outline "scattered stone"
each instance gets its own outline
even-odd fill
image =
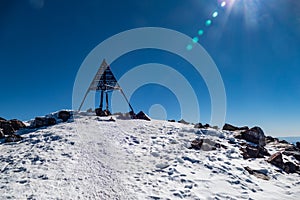
[[[237,127],[233,125],[229,124],[226,123],[223,127],[222,130],[234,131],[241,130],[248,130],[250,129],[246,126],[242,127]]]
[[[299,150],[300,148],[300,142],[296,142],[296,146]]]
[[[62,119],[63,123],[64,122],[68,121],[71,117],[71,113],[68,111],[62,110],[64,111],[59,111],[58,116],[59,119]]]
[[[267,171],[265,170],[257,170],[251,169],[251,168],[247,166],[248,167],[245,167],[243,168],[249,172],[249,174],[253,175],[258,178],[265,180],[270,180],[270,179],[267,175]]]
[[[194,125],[194,128],[200,128],[198,129],[203,128],[205,127],[201,124],[203,123],[198,123]]]
[[[36,117],[31,126],[35,128],[43,127],[44,126],[48,126],[55,125],[56,123],[56,119],[51,117]]]
[[[208,124],[205,124],[204,127],[205,128],[209,128],[212,127]]]
[[[279,141],[278,138],[274,138],[271,136],[266,136],[265,141],[267,144],[274,142],[278,142]]]
[[[175,120],[173,119],[169,120],[167,121],[169,122],[175,122]]]
[[[293,163],[291,162],[288,162],[284,163],[284,165],[283,170],[287,173],[296,173],[297,170],[298,172],[299,168],[299,167]]]
[[[264,146],[266,145],[265,140],[265,136],[263,130],[259,127],[254,127],[241,133],[241,139],[245,139],[246,141],[254,143],[259,145],[260,146]],[[239,136],[238,138],[240,139]]]
[[[26,128],[26,126],[22,121],[15,119],[11,119],[13,120],[9,120],[10,123],[14,130],[20,130],[18,129]]]
[[[97,108],[96,110],[95,108],[96,115],[99,116],[107,116],[111,115],[110,111],[108,110],[102,110],[101,108]]]
[[[5,138],[5,143],[13,142],[17,142],[22,140],[22,137],[18,135],[14,134],[12,134],[6,137]]]
[[[264,158],[264,156],[270,156],[269,152],[264,147],[254,146],[248,144],[246,147],[247,148],[241,148],[242,154],[244,159],[253,158]]]
[[[283,169],[284,164],[283,162],[282,153],[280,152],[276,152],[278,153],[273,154],[267,161],[272,164],[282,169]]]
[[[203,142],[203,139],[196,139],[192,141],[191,144],[191,148],[196,150],[200,150],[202,146]]]
[[[4,135],[10,135],[14,133],[15,131],[10,122],[8,121],[1,121],[0,124],[0,128],[2,128]]]
[[[139,112],[139,113],[135,115],[135,119],[141,119],[149,121],[151,121],[150,117],[149,117],[142,111]]]
[[[178,123],[180,123],[188,125],[190,123],[187,122],[183,119],[179,120]]]

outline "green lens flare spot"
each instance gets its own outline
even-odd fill
[[[215,18],[218,16],[218,12],[216,10],[214,13],[213,11],[212,17]]]
[[[202,36],[204,33],[204,31],[202,29],[198,31],[198,35]]]
[[[197,43],[199,40],[199,38],[197,37],[195,37],[192,39],[193,43]]]
[[[209,26],[213,23],[212,22],[211,20],[207,20],[205,23],[206,26]]]
[[[190,44],[186,46],[186,48],[188,51],[192,50],[193,46],[194,45]]]

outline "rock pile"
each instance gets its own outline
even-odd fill
[[[22,121],[15,119],[9,120],[3,119],[5,118],[0,118],[0,139],[4,139],[5,142],[14,142],[19,141],[23,138],[22,137],[16,134],[15,134],[17,130],[21,129],[26,128],[26,126]]]

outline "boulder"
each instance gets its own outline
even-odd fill
[[[274,138],[271,136],[266,136],[265,141],[267,144],[270,143],[274,142],[278,142],[279,141],[278,138]]]
[[[14,134],[12,134],[8,136],[5,138],[5,143],[13,142],[17,142],[22,140],[22,137],[18,135]]]
[[[264,156],[270,156],[269,152],[263,147],[248,145],[247,144],[246,148],[241,148],[242,154],[244,159],[253,158],[264,158]]]
[[[296,146],[300,151],[300,142],[296,142]]]
[[[222,129],[223,130],[231,131],[244,130],[248,130],[250,129],[246,126],[242,127],[237,127],[233,125],[225,123],[225,124]]]
[[[248,167],[244,167],[245,170],[249,172],[249,174],[253,175],[258,178],[265,180],[269,180],[270,179],[267,174],[267,171],[265,170],[257,170],[251,169],[251,168],[247,166]]]
[[[107,116],[111,115],[110,111],[108,110],[103,110],[99,108],[97,108],[96,110],[95,108],[96,115],[99,116]]]
[[[48,126],[55,125],[56,123],[56,119],[52,117],[36,117],[32,125],[35,128],[43,127],[44,126]]]
[[[169,122],[175,122],[175,120],[173,119],[169,120],[167,121]]]
[[[4,135],[9,135],[14,133],[15,131],[10,122],[8,121],[0,123],[0,128],[2,128]]]
[[[299,167],[293,163],[291,162],[286,162],[285,164],[284,162],[283,170],[287,173],[296,173],[299,169]]]
[[[182,119],[177,122],[179,123],[186,124],[186,125],[190,123],[187,122],[183,119]]]
[[[149,121],[151,121],[150,117],[149,117],[142,111],[139,112],[139,113],[135,115],[136,119],[141,119]]]
[[[259,145],[260,146],[264,146],[266,145],[265,140],[265,136],[263,130],[259,127],[254,127],[242,133],[242,138],[249,142],[251,142]]]
[[[194,125],[194,128],[200,128],[198,129],[203,128],[205,127],[201,124],[203,123],[198,123]]]
[[[192,141],[191,144],[191,148],[196,150],[200,150],[202,146],[203,142],[203,139],[196,139]]]
[[[283,159],[282,157],[282,153],[280,152],[278,152],[270,156],[267,161],[272,164],[282,169],[283,169],[284,165]]]
[[[26,126],[22,121],[15,119],[10,120],[8,121],[12,124],[10,125],[15,129],[13,130],[18,130],[22,128],[26,128]]]
[[[204,127],[205,128],[209,128],[212,127],[208,124],[205,124]]]
[[[68,121],[71,117],[71,113],[68,111],[66,111],[62,110],[64,111],[59,111],[58,116],[59,119],[62,119],[63,123],[64,122]]]

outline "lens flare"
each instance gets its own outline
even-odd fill
[[[213,18],[216,18],[218,16],[218,12],[216,10],[212,15]]]
[[[207,20],[206,20],[205,24],[206,26],[210,26],[212,23],[213,22],[209,19]]]

